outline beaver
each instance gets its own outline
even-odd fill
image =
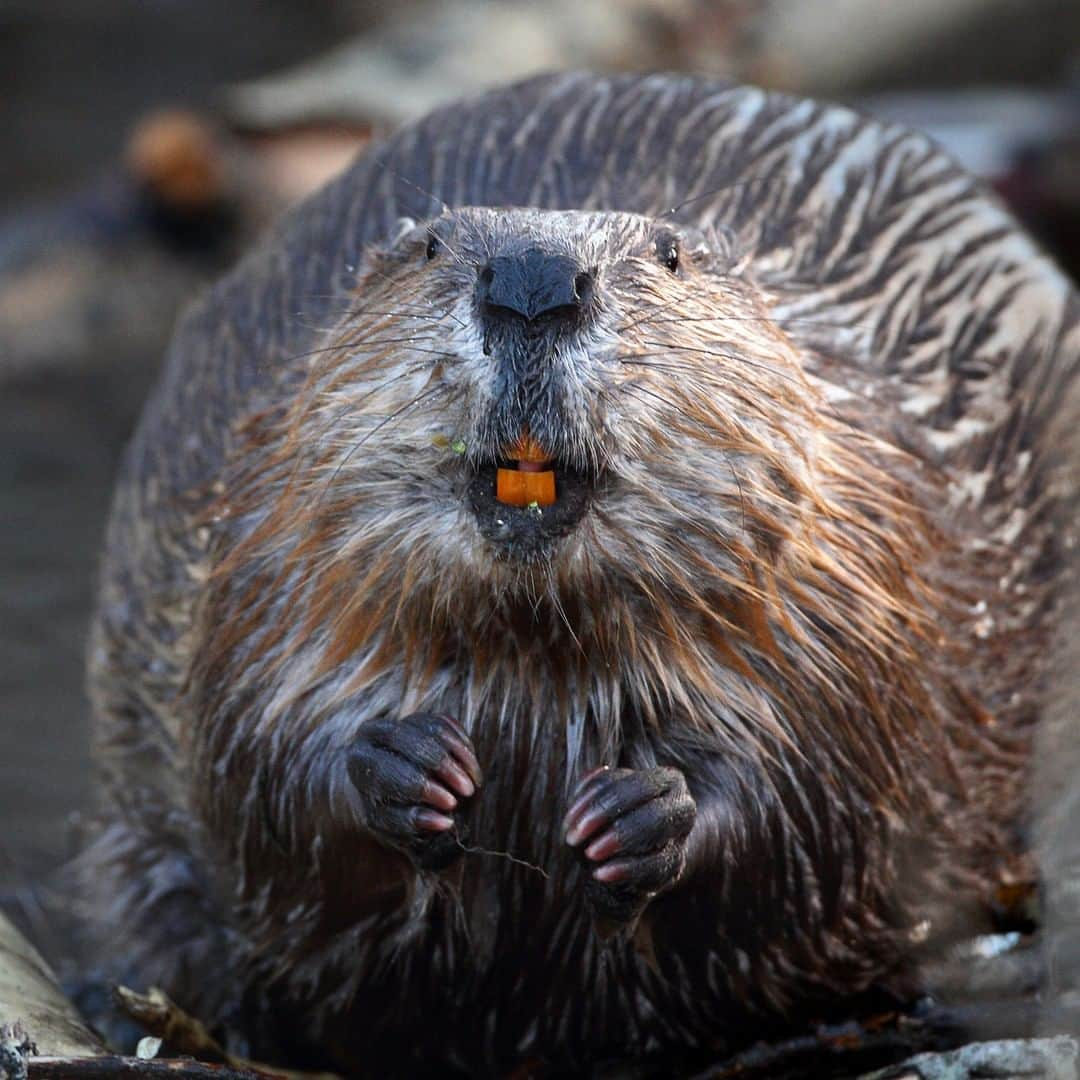
[[[604,1061],[717,1053],[865,1002],[904,1001],[921,990],[920,956],[985,925],[995,888],[1026,876],[1023,794],[1033,731],[1060,677],[1050,661],[1073,544],[1076,492],[1060,454],[1074,428],[1080,328],[1076,293],[994,200],[922,136],[832,106],[693,76],[540,76],[439,111],[389,137],[296,211],[183,319],[123,465],[110,522],[89,663],[104,823],[84,860],[102,941],[136,983],[161,985],[191,1013],[229,1030],[260,1058],[360,1073],[588,1071]]]

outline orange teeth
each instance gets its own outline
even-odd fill
[[[496,498],[502,503],[515,506],[524,507],[534,504],[547,507],[556,501],[555,476],[554,471],[528,472],[515,469],[498,468],[497,474]]]
[[[496,498],[504,504],[522,507],[552,505],[556,500],[555,473],[550,468],[550,459],[541,446],[526,431],[506,455],[517,463],[515,468],[497,468]]]

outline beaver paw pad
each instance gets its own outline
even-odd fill
[[[402,718],[376,718],[364,723],[350,752],[347,771],[360,797],[364,825],[384,845],[403,851],[424,869],[440,869],[461,854],[456,815],[462,804],[473,796],[481,783],[481,773],[469,736],[455,720],[445,715],[418,713]]]
[[[585,896],[595,916],[610,922],[625,923],[633,921],[654,896],[675,884],[685,869],[688,838],[696,818],[696,807],[681,770],[661,767],[641,770],[601,768],[586,775],[580,782],[564,822],[566,842],[578,851],[590,872]]]

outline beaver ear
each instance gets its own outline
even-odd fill
[[[394,246],[400,242],[403,238],[416,228],[417,224],[416,220],[410,217],[404,216],[396,220],[390,230],[388,241],[389,246]]]

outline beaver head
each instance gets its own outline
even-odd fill
[[[405,219],[390,246],[371,253],[357,289],[361,299],[312,363],[308,387],[292,410],[293,452],[311,464],[304,471],[312,507],[332,508],[333,531],[343,546],[393,546],[408,580],[441,573],[456,581],[485,581],[497,591],[557,581],[569,587],[597,571],[635,577],[662,562],[682,576],[732,573],[792,532],[813,485],[812,466],[822,422],[794,351],[769,320],[756,289],[745,279],[725,237],[632,214],[466,208],[419,224]],[[555,500],[548,505],[510,505],[498,498],[496,475],[525,435],[539,447],[554,477]]]

